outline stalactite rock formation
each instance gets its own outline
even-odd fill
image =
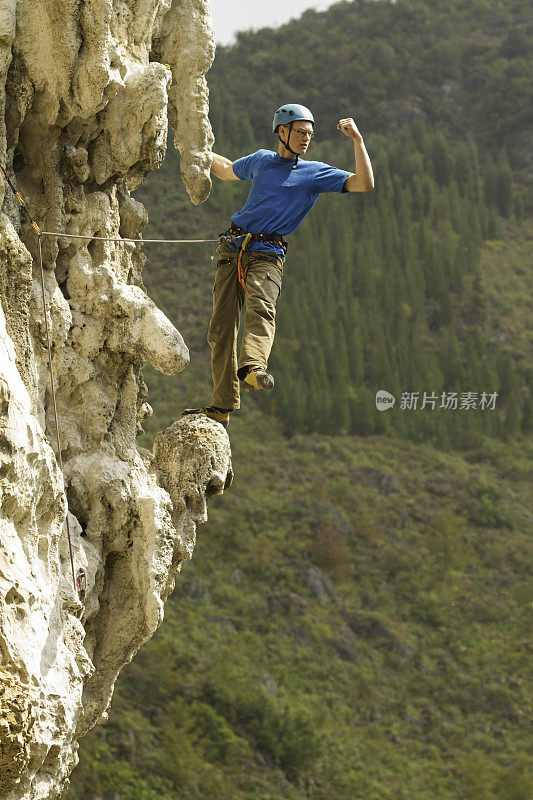
[[[43,309],[38,237],[4,179],[0,181],[0,666],[0,797],[9,800],[59,798],[77,759],[78,739],[106,715],[118,673],[161,623],[164,605],[183,560],[191,556],[198,524],[205,522],[207,497],[220,493],[231,484],[231,453],[225,429],[204,417],[183,419],[158,436],[154,454],[136,446],[142,421],[151,413],[141,369],[146,362],[168,375],[186,368],[190,355],[181,334],[146,294],[141,275],[145,260],[140,244],[42,235],[45,305]],[[120,239],[141,237],[149,216],[131,194],[164,159],[169,119],[180,154],[180,173],[193,203],[204,201],[210,192],[211,134],[205,76],[215,51],[208,0],[5,0],[0,6],[0,159],[41,231]],[[59,464],[45,322],[49,324],[63,473]],[[73,584],[72,566],[83,591],[83,604]]]

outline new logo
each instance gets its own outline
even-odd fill
[[[395,397],[387,391],[383,390],[377,390],[375,397],[376,408],[381,411],[387,410],[393,407],[395,403]]]

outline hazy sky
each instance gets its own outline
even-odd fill
[[[233,41],[235,32],[239,30],[269,26],[276,27],[292,18],[300,16],[303,11],[307,9],[324,10],[333,4],[333,0],[316,1],[312,0],[267,0],[264,5],[260,0],[210,0],[212,12],[216,41],[221,44],[227,44]]]

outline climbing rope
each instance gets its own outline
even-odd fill
[[[42,248],[42,236],[116,242],[181,244],[186,243],[209,243],[218,242],[218,239],[139,239],[104,237],[88,235],[69,234],[54,232],[42,231],[33,219],[21,196],[12,183],[3,165],[0,162],[0,167],[10,188],[22,207],[38,237],[38,246],[43,307],[46,335],[52,399],[56,433],[59,466],[62,474],[64,476],[56,399],[50,336],[47,313]],[[83,604],[85,592],[83,585],[83,576],[80,580],[78,586],[76,579],[72,545],[67,508],[66,525],[74,590]]]
[[[102,237],[94,235],[85,235],[69,234],[44,231],[39,231],[42,236],[51,236],[65,238],[69,238],[104,241],[130,243],[163,243],[177,244],[188,243],[207,243],[218,242],[218,239],[134,239],[118,237],[119,238],[106,237]]]
[[[47,344],[49,369],[50,373],[51,387],[56,432],[58,455],[58,461],[62,475],[64,476],[60,438],[57,411],[53,369],[52,364],[51,346],[48,321],[46,306],[43,263],[41,242],[43,241],[41,232],[38,237],[39,256],[40,264],[40,273],[43,304],[43,309],[45,324]],[[74,591],[78,593],[75,572],[72,545],[69,525],[68,512],[68,503],[67,506],[66,524]]]

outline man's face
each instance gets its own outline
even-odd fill
[[[290,133],[290,148],[299,154],[304,154],[306,153],[313,134],[313,126],[311,122],[298,120],[293,123],[292,130]],[[286,142],[289,134],[289,125],[281,125],[280,127],[282,139]]]

